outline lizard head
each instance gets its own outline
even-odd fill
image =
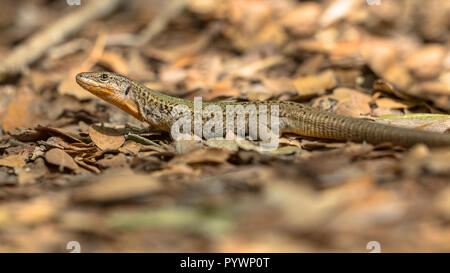
[[[76,75],[76,80],[79,85],[86,90],[109,103],[114,105],[138,119],[142,121],[143,119],[140,113],[136,101],[135,103],[134,89],[136,88],[134,85],[134,81],[124,76],[112,72],[101,71],[97,72],[83,72]]]

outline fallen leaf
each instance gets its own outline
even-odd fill
[[[16,95],[6,108],[4,115],[0,119],[0,123],[5,131],[12,131],[18,128],[28,128],[34,126],[39,119],[39,103],[38,103],[41,99],[36,96],[37,95],[27,88],[18,90]]]
[[[353,89],[347,88],[336,88],[333,92],[333,94],[328,96],[323,96],[318,99],[314,101],[313,106],[326,110],[331,110],[335,109],[335,112],[342,115],[357,117],[361,117],[361,115],[365,115],[369,114],[371,110],[370,103],[372,100],[370,96]]]
[[[300,147],[294,146],[281,146],[277,148],[277,149],[269,151],[266,153],[273,155],[282,155],[297,154],[301,153],[302,149]]]
[[[55,202],[43,198],[39,198],[26,203],[17,210],[16,215],[18,221],[23,223],[30,224],[35,224],[50,220],[51,218],[55,216],[58,210],[55,206]]]
[[[318,75],[314,75],[301,77],[294,80],[294,84],[297,90],[297,93],[302,96],[308,96],[319,95],[324,94],[326,90],[334,88],[337,84],[337,80],[335,75],[333,71],[329,70],[323,72]]]
[[[415,103],[407,102],[403,102],[389,98],[380,98],[375,100],[376,103],[379,108],[387,108],[391,109],[396,108],[403,109],[407,109],[415,105]]]
[[[230,154],[222,149],[214,148],[210,148],[206,149],[197,149],[184,154],[179,155],[175,157],[169,161],[169,165],[180,164],[184,164],[207,163],[221,163],[228,159],[229,155]]]
[[[106,157],[97,161],[97,163],[100,167],[105,168],[118,167],[126,165],[127,161],[127,159],[125,155],[121,153],[111,157]]]
[[[320,17],[319,22],[321,27],[326,27],[346,16],[353,10],[355,6],[359,4],[359,1],[355,0],[334,0],[329,3],[326,8],[322,13]]]
[[[122,230],[149,228],[159,228],[165,230],[173,230],[183,232],[195,233],[215,237],[231,230],[235,223],[233,215],[225,209],[222,211],[214,211],[214,213],[206,214],[202,211],[194,208],[164,207],[162,208],[142,211],[124,212],[116,212],[109,216],[109,226],[112,228]]]
[[[281,24],[286,28],[292,33],[297,36],[307,36],[313,34],[316,30],[318,26],[318,21],[321,11],[321,4],[313,2],[304,2],[298,4],[294,9],[285,14],[281,20]]]
[[[116,53],[111,51],[106,51],[105,50],[98,61],[101,64],[106,66],[107,67],[111,68],[111,70],[116,72],[120,74],[127,75],[128,73],[128,65],[126,61],[123,57]]]
[[[72,200],[75,202],[101,202],[105,203],[128,200],[144,196],[158,192],[162,189],[158,179],[152,176],[146,175],[139,175],[134,173],[130,170],[118,170],[104,175],[96,179],[90,184],[75,190],[72,196]]]
[[[447,219],[447,220],[450,219],[450,187],[447,186],[445,189],[440,192],[434,200],[433,209],[439,214]]]
[[[75,132],[68,130],[60,128],[56,128],[43,126],[37,126],[35,130],[39,132],[47,135],[51,135],[60,136],[66,139],[70,140],[74,142],[82,142],[89,138],[83,137],[77,132]]]
[[[30,167],[27,166],[26,168],[16,169],[15,171],[18,177],[18,181],[19,185],[30,184],[31,184],[35,183],[37,179],[45,175],[48,171],[43,158],[37,158]]]
[[[134,155],[138,154],[140,150],[141,150],[143,145],[132,140],[127,140],[122,147],[121,146],[118,150],[123,153],[128,154]]]
[[[412,70],[414,74],[418,77],[423,78],[430,78],[437,77],[443,68],[443,61],[446,53],[446,49],[443,45],[435,44],[425,46],[419,49],[408,57],[406,61],[406,65],[408,69]]]
[[[59,84],[57,89],[60,94],[65,94],[74,96],[79,99],[89,99],[96,98],[96,96],[91,93],[87,91],[79,85],[78,84],[75,79],[75,74],[69,74],[69,76],[65,77],[63,81]]]
[[[28,155],[27,153],[23,153],[19,154],[16,154],[7,156],[0,159],[0,166],[4,166],[16,168],[22,168],[24,167],[26,163],[25,160],[27,159]]]
[[[237,151],[239,150],[239,146],[235,140],[219,139],[209,139],[205,141],[205,145],[206,145],[213,148],[225,148],[231,151]]]
[[[57,148],[53,148],[45,153],[45,158],[47,162],[57,166],[59,166],[61,171],[65,168],[67,168],[71,170],[76,170],[79,168],[71,156],[69,156],[66,152],[62,150]]]
[[[91,139],[96,145],[98,147],[102,150],[116,150],[120,148],[125,141],[125,137],[117,130],[112,128],[102,127],[103,126],[92,125],[89,129],[89,135]]]
[[[419,114],[417,115],[411,114],[407,115],[401,116],[394,116],[390,115],[381,117],[376,120],[377,122],[385,124],[392,125],[409,128],[418,129],[423,129],[429,131],[433,131],[441,133],[445,132],[450,126],[450,119],[448,115],[435,115],[430,114],[423,116],[425,114]],[[432,117],[434,116],[434,120]]]
[[[75,157],[74,160],[77,164],[84,168],[93,172],[97,174],[101,173],[101,171],[96,167],[92,165],[90,165],[85,162],[80,158],[79,157]]]

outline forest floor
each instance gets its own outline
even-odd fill
[[[80,6],[49,0],[25,1],[2,0],[0,12],[0,175],[0,252],[66,252],[69,241],[79,241],[82,252],[305,252],[367,252],[368,242],[377,241],[382,251],[450,251],[450,148],[432,149],[420,144],[408,149],[391,145],[327,141],[290,134],[282,135],[277,150],[266,152],[252,141],[173,141],[168,133],[154,129],[90,94],[75,83],[75,74],[85,71],[107,70],[126,75],[164,93],[189,99],[199,96],[205,101],[278,99],[300,102],[325,110],[377,122],[445,133],[450,127],[450,0],[415,1],[335,0],[317,2],[256,0],[82,1]]]

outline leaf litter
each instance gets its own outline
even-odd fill
[[[17,24],[9,11],[0,21],[3,42],[0,52],[9,57],[0,64],[0,210],[0,252],[64,252],[68,241],[78,240],[86,251],[243,252],[350,251],[365,252],[368,241],[380,241],[383,251],[449,251],[450,148],[433,149],[420,145],[407,149],[386,144],[375,145],[323,140],[287,134],[280,137],[278,149],[270,152],[262,151],[257,143],[245,139],[225,140],[175,141],[166,133],[150,127],[86,92],[75,83],[74,74],[83,71],[108,70],[124,74],[162,92],[189,99],[201,95],[205,101],[226,101],[279,99],[305,103],[324,110],[393,125],[448,133],[450,104],[450,55],[447,16],[450,8],[447,0],[409,1],[411,12],[403,15],[405,1],[383,1],[381,6],[371,7],[363,0],[340,0],[311,2],[251,0],[232,0],[221,3],[215,0],[187,1],[175,0],[164,7],[138,0],[126,10],[117,9],[122,0],[110,0],[86,6],[82,15],[61,2],[54,5],[35,4],[35,10],[19,1],[4,1],[3,10],[49,15],[34,17],[42,31],[35,33],[25,24]],[[58,40],[44,38],[56,32]]]

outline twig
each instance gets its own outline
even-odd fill
[[[141,33],[137,35],[129,34],[121,34],[113,35],[108,37],[107,45],[135,46],[138,47],[145,45],[150,42],[153,38],[163,30],[170,21],[174,18],[184,9],[187,0],[172,0],[167,3],[165,8],[151,21],[150,21],[146,27]]]
[[[100,1],[90,1],[80,9],[69,14],[59,19],[55,22],[45,29],[37,33],[21,44],[16,47],[0,64],[0,81],[8,75],[17,73],[27,68],[27,66],[39,58],[51,47],[61,42],[67,37],[80,29],[85,25],[96,19],[104,16],[110,13],[119,5],[122,0],[104,0]]]
[[[143,137],[136,134],[130,133],[129,133],[125,135],[125,139],[130,140],[132,140],[145,145],[149,145],[160,146],[160,145],[148,139]]]
[[[450,117],[450,115],[442,114],[421,113],[420,113],[410,113],[412,114],[396,115],[384,115],[379,117],[379,119],[442,119],[444,118],[449,119]]]
[[[256,73],[257,72],[275,65],[282,63],[284,59],[284,57],[280,55],[273,55],[275,56],[268,57],[251,63],[242,67],[240,67],[231,71],[229,71],[229,74],[235,76],[250,76]]]
[[[141,46],[146,44],[155,36],[163,30],[168,23],[182,11],[185,5],[186,0],[172,0],[167,5],[165,9],[143,30],[138,38],[138,45]]]

